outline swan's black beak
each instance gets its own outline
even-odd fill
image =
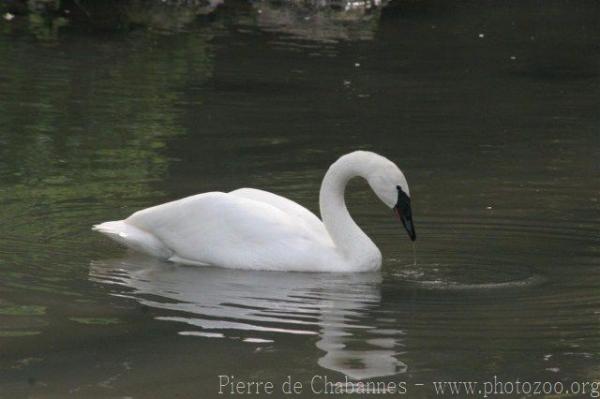
[[[394,211],[401,221],[408,234],[412,241],[416,241],[416,234],[412,218],[412,211],[411,207],[410,198],[402,191],[400,187],[397,187],[398,191],[398,199],[397,204],[393,207]]]

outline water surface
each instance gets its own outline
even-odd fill
[[[321,10],[256,2],[170,14],[130,9],[131,26],[90,26],[29,16],[0,22],[0,364],[0,398],[101,398],[218,397],[219,373],[246,380],[284,381],[288,375],[306,384],[317,374],[336,380],[408,381],[410,397],[434,397],[431,381],[452,380],[486,381],[497,375],[505,380],[600,381],[600,241],[599,166],[600,34],[597,2],[479,2],[397,1],[375,10]],[[141,208],[199,192],[251,186],[276,192],[317,211],[319,183],[328,165],[341,154],[357,149],[377,151],[398,162],[410,182],[417,234],[416,255],[400,224],[361,181],[352,182],[347,193],[351,212],[384,253],[382,272],[353,275],[249,272],[180,266],[134,256],[90,230],[92,223],[124,217]]]

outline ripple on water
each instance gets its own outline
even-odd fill
[[[390,259],[387,263],[397,265],[389,275],[404,285],[428,289],[463,290],[480,290],[510,288],[522,288],[542,284],[546,281],[546,278],[533,272],[530,267],[516,264],[507,264],[499,265],[491,263],[487,263],[483,260],[471,263],[464,261],[455,261],[447,263],[422,263],[404,264],[396,259]]]

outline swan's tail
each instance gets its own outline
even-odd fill
[[[92,230],[97,231],[122,244],[132,249],[146,254],[164,259],[170,258],[173,253],[163,242],[152,234],[130,224],[123,220],[106,222],[93,226]]]

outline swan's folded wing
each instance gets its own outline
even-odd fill
[[[306,262],[310,254],[319,253],[319,247],[326,247],[330,245],[312,230],[299,223],[296,217],[288,215],[279,208],[263,202],[219,192],[214,192],[192,196],[136,212],[125,221],[153,234],[175,253],[178,260],[186,260],[192,263],[203,263],[231,267],[266,269],[295,268],[289,262]]]
[[[313,230],[317,234],[322,235],[324,240],[330,240],[330,236],[327,232],[325,227],[321,220],[313,213],[304,207],[297,203],[284,197],[262,190],[251,188],[242,188],[230,192],[229,194],[237,197],[250,199],[268,204],[277,208],[284,212],[288,216],[297,218],[304,224],[306,228]]]

